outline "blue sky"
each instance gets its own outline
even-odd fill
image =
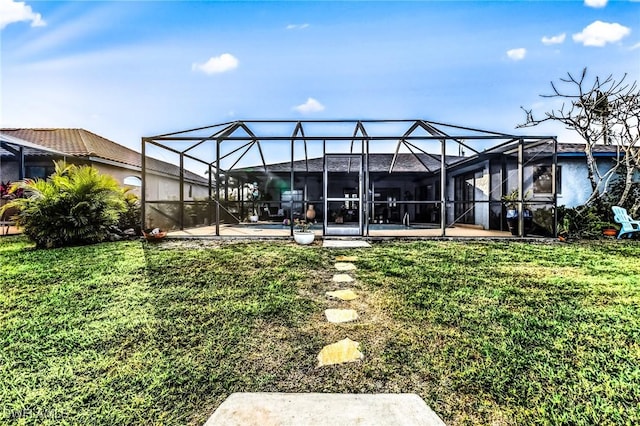
[[[549,92],[551,81],[588,67],[590,76],[629,74],[629,80],[640,80],[640,1],[562,1],[261,2],[193,1],[75,1],[69,2],[0,0],[1,127],[75,127],[87,129],[139,151],[141,137],[238,119],[420,118],[491,130],[535,134],[556,134],[568,142],[572,137],[564,129],[551,126],[515,131],[514,127],[525,119],[521,105],[542,113],[554,105],[538,95]]]

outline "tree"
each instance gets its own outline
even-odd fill
[[[67,165],[63,162],[56,162],[55,171],[48,179],[27,180],[13,184],[12,191],[23,190],[25,197],[15,199],[6,204],[2,209],[15,208],[19,211],[15,217],[16,223],[23,228],[24,233],[40,248],[47,248],[94,243],[107,240],[111,234],[112,227],[117,224],[121,213],[125,211],[125,193],[114,178],[108,175],[99,174],[96,168],[88,166]]]
[[[634,182],[634,174],[640,173],[640,93],[636,82],[628,83],[626,74],[618,80],[611,75],[603,79],[597,77],[592,81],[587,80],[587,68],[577,77],[569,73],[557,83],[551,82],[552,94],[540,95],[544,98],[562,99],[561,107],[545,113],[543,118],[534,117],[533,112],[522,107],[526,114],[526,122],[517,126],[518,128],[535,126],[545,122],[558,122],[575,131],[585,142],[584,150],[587,160],[588,175],[592,189],[592,193],[585,205],[589,205],[607,199],[614,204],[628,207],[634,215],[640,208],[640,185]],[[594,156],[594,147],[601,144],[616,147],[616,154],[613,164],[607,167]],[[612,190],[622,184],[622,190]]]

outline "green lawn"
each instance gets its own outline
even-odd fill
[[[0,424],[201,424],[232,391],[320,392],[416,392],[449,424],[640,424],[640,243],[618,241],[568,244],[429,242],[379,243],[370,249],[330,250],[281,242],[204,244],[122,242],[44,251],[35,250],[21,237],[0,238]],[[362,297],[350,303],[362,315],[358,323],[337,325],[325,323],[322,310],[340,305],[323,297],[325,291],[336,288],[331,283],[333,261],[337,254],[358,255],[355,289]],[[322,346],[347,337],[360,342],[366,359],[358,363],[318,368],[316,357]]]

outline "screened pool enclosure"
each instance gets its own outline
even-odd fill
[[[164,229],[177,236],[202,236],[282,237],[292,235],[297,220],[307,220],[313,224],[311,229],[319,236],[389,237],[506,236],[551,236],[556,234],[557,176],[557,137],[512,135],[423,120],[253,120],[229,122],[167,134],[142,138],[143,178],[142,190],[144,227]],[[179,171],[178,175],[161,173],[158,162]]]

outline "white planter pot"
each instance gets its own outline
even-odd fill
[[[249,221],[254,223],[257,222],[258,222],[259,216],[257,215],[250,215],[249,217]]]
[[[303,245],[308,245],[314,242],[315,235],[313,232],[307,231],[309,232],[304,232],[294,231],[294,239],[296,243]]]

